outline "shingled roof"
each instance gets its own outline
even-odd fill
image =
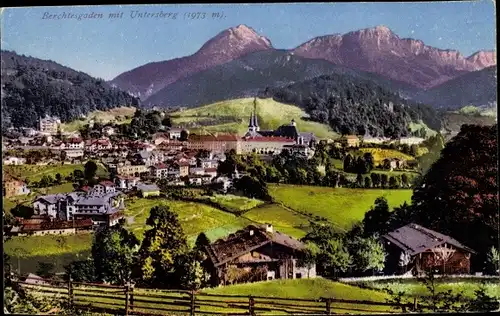
[[[276,243],[295,250],[300,250],[305,247],[303,243],[289,236],[276,231],[272,232],[267,232],[265,228],[252,225],[250,225],[245,228],[229,235],[227,238],[218,240],[206,247],[206,250],[211,260],[215,267],[222,265],[244,254],[259,248],[271,242]],[[249,233],[253,230],[253,234]]]
[[[385,239],[411,255],[416,255],[423,252],[446,243],[471,253],[476,253],[475,251],[467,247],[451,237],[442,234],[413,223],[411,223],[386,234],[381,237]]]

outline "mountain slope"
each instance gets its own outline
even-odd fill
[[[327,60],[339,65],[379,74],[391,79],[402,81],[420,88],[430,88],[467,72],[479,70],[496,64],[496,52],[486,51],[480,51],[466,58],[457,51],[439,49],[425,45],[422,41],[413,39],[400,38],[385,26],[377,26],[377,27],[360,30],[341,35],[337,34],[317,37],[295,48],[293,52],[303,57]]]
[[[390,91],[383,88],[371,81],[338,74],[331,74],[300,82],[284,87],[271,89],[267,91],[266,97],[272,96],[277,101],[290,104],[294,104],[304,109],[313,121],[328,124],[336,132],[343,134],[354,134],[391,137],[395,138],[407,135],[412,123],[421,121],[434,130],[439,130],[441,126],[439,114],[429,106],[418,104],[404,99]]]
[[[327,61],[302,58],[286,51],[270,49],[265,51],[253,53],[227,63],[197,73],[177,81],[167,86],[144,101],[143,105],[176,106],[183,106],[192,107],[230,99],[255,96],[267,88],[278,87],[316,77],[321,75],[334,73],[345,74],[357,78],[375,81],[391,90],[401,92],[401,94],[415,94],[415,89],[404,83],[388,80],[375,74],[358,71],[335,65]]]
[[[254,30],[244,25],[237,26],[223,31],[207,42],[193,55],[188,56],[165,61],[149,63],[131,70],[120,75],[110,81],[110,83],[139,97],[143,100],[157,92],[167,85],[172,83],[179,79],[190,75],[202,70],[231,61],[252,52],[266,50],[272,48],[271,42],[266,38],[257,34]]]
[[[12,126],[18,127],[22,126],[31,127],[37,126],[39,117],[47,114],[58,116],[64,123],[89,112],[97,110],[104,110],[120,106],[137,106],[139,101],[125,92],[110,86],[101,79],[94,78],[86,74],[61,65],[49,60],[43,60],[31,57],[21,56],[13,52],[1,50],[1,67],[2,89],[1,97],[2,107],[2,129]]]
[[[461,76],[425,91],[416,94],[415,100],[431,104],[442,108],[457,109],[467,105],[484,106],[496,102],[497,98],[497,66],[492,66],[479,71],[472,72]]]
[[[177,126],[181,126],[189,128],[193,132],[219,132],[244,134],[248,129],[249,118],[254,108],[254,98],[245,98],[224,101],[190,109],[175,112],[171,114],[172,122]],[[298,129],[302,132],[314,132],[319,138],[333,137],[337,136],[326,124],[322,124],[308,120],[308,116],[303,110],[296,106],[280,103],[270,99],[264,99],[256,98],[256,106],[259,125],[262,130],[273,130],[284,124],[289,124],[292,119],[295,119]]]

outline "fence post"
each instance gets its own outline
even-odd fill
[[[72,307],[74,302],[73,297],[73,289],[71,275],[68,280],[68,302],[70,307]]]
[[[255,303],[254,299],[250,294],[249,297],[249,315],[253,316],[254,314],[255,316],[254,307]]]
[[[327,298],[325,299],[326,305],[326,313],[327,315],[331,315],[331,298]]]
[[[417,298],[416,296],[414,299],[414,311],[417,311],[418,307],[418,303]]]
[[[130,310],[133,310],[134,308],[134,284],[132,284],[134,283],[130,284],[130,295],[129,293],[130,297]]]
[[[129,287],[128,283],[125,287],[125,315],[128,315],[129,307]]]
[[[190,294],[191,294],[191,306],[190,315],[193,316],[195,315],[195,291],[193,288]]]

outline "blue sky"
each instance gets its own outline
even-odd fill
[[[471,2],[413,3],[355,3],[247,5],[180,5],[43,7],[4,9],[2,13],[2,49],[14,50],[18,53],[51,60],[108,80],[123,72],[152,61],[160,61],[189,55],[195,52],[208,40],[223,30],[241,24],[246,24],[270,39],[275,48],[293,48],[317,36],[337,33],[341,34],[360,29],[384,24],[402,38],[410,37],[422,40],[427,45],[445,49],[456,49],[466,56],[483,49],[491,50],[496,48],[494,5],[492,0],[483,0]],[[102,19],[43,19],[44,15],[56,15],[64,12],[78,15],[94,13],[104,14]],[[177,18],[131,18],[131,12],[135,10],[151,12],[177,13]],[[204,12],[209,16],[204,19],[183,19],[186,12]],[[222,12],[225,18],[211,19],[212,12]],[[108,14],[124,12],[122,18],[111,19]]]

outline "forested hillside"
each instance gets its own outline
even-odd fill
[[[309,80],[289,85],[282,88],[269,88],[264,93],[266,97],[272,97],[277,101],[296,105],[305,109],[312,119],[319,122],[329,124],[334,131],[344,134],[356,133],[362,135],[368,133],[372,136],[379,136],[394,137],[407,136],[410,122],[423,121],[430,129],[439,130],[441,126],[440,115],[432,107],[405,100],[398,95],[383,88],[371,81],[335,74],[320,76],[311,80]]]
[[[61,65],[54,62],[21,55],[8,51],[1,51],[2,103],[2,129],[12,126],[21,126],[32,127],[36,126],[39,117],[48,114],[57,116],[64,122],[69,121],[89,112],[97,110],[104,110],[120,106],[137,106],[139,101],[127,93],[112,87],[103,80],[92,77],[86,74]]]

